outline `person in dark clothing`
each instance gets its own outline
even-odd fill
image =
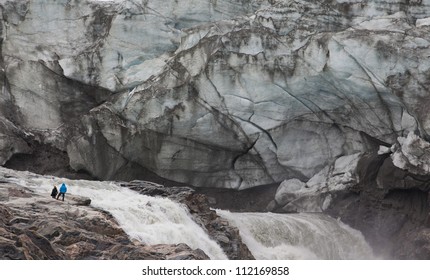
[[[64,201],[65,195],[66,191],[67,193],[67,188],[65,184],[66,183],[62,183],[62,185],[60,187],[59,192],[57,196],[57,201],[61,195],[62,197],[62,201]]]
[[[53,188],[51,193],[51,197],[55,199],[58,193],[58,190],[56,186],[54,184],[54,188]]]

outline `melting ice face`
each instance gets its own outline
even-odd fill
[[[284,214],[266,213],[232,213],[228,211],[221,210],[217,210],[217,213],[228,220],[240,230],[241,237],[253,254],[256,259],[372,259],[373,257],[371,249],[360,232],[326,215],[317,213]]]

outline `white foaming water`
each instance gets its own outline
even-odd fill
[[[123,229],[131,238],[135,238],[143,243],[152,245],[157,244],[171,244],[184,243],[194,249],[200,248],[212,259],[227,259],[227,257],[219,245],[208,236],[205,231],[192,220],[184,206],[165,198],[151,197],[139,194],[127,188],[121,187],[116,183],[112,182],[104,182],[80,180],[74,180],[62,179],[50,176],[42,176],[26,172],[21,172],[0,168],[0,174],[7,181],[30,188],[36,192],[49,197],[54,184],[58,186],[64,181],[68,187],[68,193],[90,198],[92,206],[102,209],[111,213]],[[67,193],[65,202],[67,204]]]
[[[360,232],[326,215],[318,213],[283,214],[267,213],[232,213],[228,211],[221,210],[217,210],[218,214],[228,220],[239,229],[242,238],[256,259],[373,259],[372,250]]]
[[[42,176],[27,172],[14,171],[0,167],[0,176],[6,181],[30,188],[44,196],[49,196],[53,185],[59,185],[64,181],[68,186],[68,193],[88,197],[92,200],[91,205],[109,212],[113,215],[119,224],[129,236],[147,244],[170,244],[185,243],[194,249],[200,248],[212,259],[228,259],[218,244],[209,237],[204,230],[193,221],[185,207],[166,198],[151,197],[139,194],[127,188],[121,187],[116,182],[105,182],[63,179],[50,176]],[[257,259],[373,259],[372,251],[365,241],[361,233],[334,219],[322,214],[301,213],[296,214],[252,213],[233,213],[222,210],[217,210],[218,214],[228,220],[239,229],[243,240]],[[65,207],[68,202],[66,194]]]

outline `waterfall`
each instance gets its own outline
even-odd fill
[[[114,182],[106,182],[62,179],[50,176],[44,176],[33,174],[29,172],[21,172],[0,168],[0,175],[7,181],[29,188],[43,196],[49,196],[54,184],[58,186],[64,181],[68,187],[68,193],[91,198],[91,206],[110,212],[127,234],[131,237],[149,245],[160,244],[170,244],[185,243],[193,249],[201,248],[211,259],[228,259],[220,246],[208,236],[204,230],[192,220],[186,207],[167,198],[153,197],[139,194]],[[68,202],[66,193],[65,206]]]
[[[79,180],[71,180],[0,168],[0,175],[2,180],[29,188],[43,196],[49,196],[53,185],[59,185],[64,181],[68,186],[68,193],[90,198],[92,206],[110,212],[127,234],[131,237],[149,245],[185,243],[193,249],[201,248],[211,259],[228,259],[219,245],[209,237],[207,233],[193,221],[186,207],[167,198],[153,197],[143,195],[124,187],[115,182],[106,182]],[[289,214],[259,213],[233,213],[223,210],[217,210],[217,213],[239,229],[243,240],[257,259],[372,259],[372,251],[365,241],[361,233],[334,219],[323,214],[311,213]],[[66,193],[65,207],[69,199]]]
[[[363,236],[359,231],[355,230],[339,221],[324,214],[318,213],[281,214],[269,213],[232,213],[228,211],[221,210],[217,210],[218,214],[228,220],[240,230],[241,237],[256,258],[257,259],[367,259],[373,259],[372,250],[366,242]]]

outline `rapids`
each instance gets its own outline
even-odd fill
[[[200,248],[212,259],[228,259],[219,245],[209,237],[205,231],[193,221],[185,206],[166,198],[154,197],[139,194],[114,182],[109,182],[78,180],[72,180],[48,176],[37,175],[29,172],[16,171],[0,167],[0,175],[3,181],[27,187],[43,196],[49,196],[53,185],[59,186],[63,181],[67,184],[68,190],[64,204],[67,208],[69,193],[90,198],[92,206],[110,212],[127,234],[132,238],[146,244],[170,244],[185,243],[194,249]],[[351,228],[339,221],[322,214],[303,213],[297,214],[251,213],[233,213],[223,210],[217,210],[218,214],[228,220],[239,229],[243,240],[257,259],[372,259],[372,251],[365,241],[361,233]]]
[[[240,230],[241,237],[253,254],[256,259],[366,259],[373,259],[372,250],[366,242],[362,234],[358,231],[337,220],[330,217],[324,214],[318,213],[279,214],[271,213],[232,213],[228,211],[221,210],[217,210],[218,214],[227,219]]]

